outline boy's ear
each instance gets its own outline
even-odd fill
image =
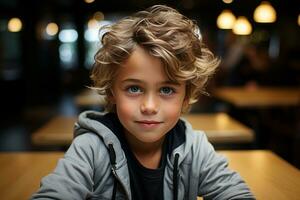
[[[108,101],[109,101],[113,104],[115,104],[115,100],[114,93],[112,89],[110,89],[109,92],[108,97],[107,95]]]
[[[189,99],[190,98],[186,97],[185,98],[182,105],[182,111],[183,113],[187,112],[189,105]]]

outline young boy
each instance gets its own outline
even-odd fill
[[[59,160],[58,164],[54,172],[42,179],[40,191],[33,195],[33,199],[144,199],[186,199],[190,200],[202,196],[206,199],[254,199],[247,186],[238,174],[228,169],[226,159],[216,153],[203,132],[199,131],[194,131],[189,123],[180,117],[181,113],[186,112],[202,91],[208,78],[212,74],[219,63],[208,49],[204,47],[198,34],[199,30],[195,23],[182,15],[175,10],[166,6],[154,6],[146,10],[139,12],[130,17],[126,18],[107,28],[102,40],[103,47],[96,54],[96,61],[91,76],[95,87],[101,95],[106,95],[107,103],[107,113],[101,113],[89,111],[80,114],[79,119],[75,126],[75,139],[63,158]]]

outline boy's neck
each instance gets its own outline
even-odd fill
[[[125,133],[125,137],[129,146],[129,147],[135,156],[138,161],[146,168],[155,169],[159,167],[160,160],[161,160],[163,144],[165,138],[164,136],[161,140],[151,143],[144,143],[138,140],[133,136],[131,134]]]

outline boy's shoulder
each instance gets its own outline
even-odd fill
[[[89,132],[75,136],[73,140],[71,146],[76,149],[81,149],[87,153],[101,152],[102,151],[106,149],[106,147],[102,140],[101,139],[97,134],[90,132]]]

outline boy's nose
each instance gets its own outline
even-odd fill
[[[156,98],[155,99],[154,95],[147,95],[143,100],[143,101],[140,107],[142,113],[145,114],[156,114],[158,111],[158,102]]]

